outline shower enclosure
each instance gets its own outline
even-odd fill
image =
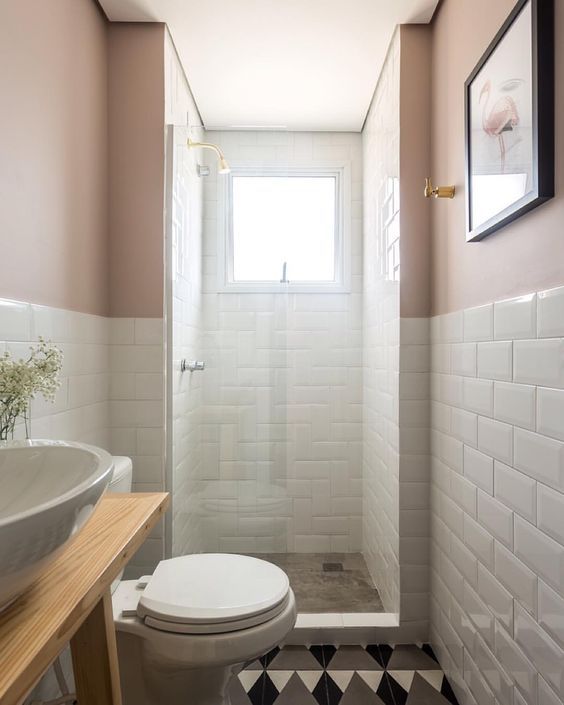
[[[166,529],[170,556],[196,552],[233,552],[255,555],[276,563],[287,571],[297,596],[299,612],[383,612],[381,600],[362,554],[362,171],[360,134],[209,132],[193,127],[169,127],[167,137],[166,251],[167,271],[167,482],[172,494],[172,508]],[[220,277],[225,268],[230,203],[235,175],[267,174],[268,178],[303,177],[305,173],[335,181],[335,212],[341,236],[336,254],[346,265],[347,285],[333,291],[307,291],[291,284],[292,261],[287,264],[290,282],[248,290],[223,288]],[[187,139],[217,143],[234,169],[231,175],[218,174],[216,155],[185,147]],[[206,369],[190,371],[188,362],[204,360]]]

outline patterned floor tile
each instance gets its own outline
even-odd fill
[[[413,680],[406,705],[449,705],[449,701],[420,674],[422,673],[416,673]]]
[[[322,670],[323,666],[317,658],[313,656],[310,650],[304,646],[287,646],[278,653],[272,660],[269,666],[269,670],[312,670]]]
[[[230,695],[233,705],[458,705],[454,694],[429,645],[399,645],[395,646],[374,644],[367,646],[345,646],[338,648],[331,645],[293,646],[273,650],[247,666],[231,684]]]
[[[389,645],[368,645],[365,650],[383,667],[381,668],[386,668],[389,660],[393,652],[393,648]]]
[[[275,702],[275,705],[318,705],[316,700],[300,678],[295,672]]]
[[[388,672],[385,672],[381,682],[376,692],[386,705],[406,705],[408,693]]]
[[[247,694],[252,705],[272,705],[279,696],[279,692],[270,678],[267,671],[264,671],[248,692]]]
[[[330,661],[330,669],[335,670],[339,669],[348,670],[383,670],[381,665],[361,646],[341,646]]]
[[[327,672],[324,672],[321,677],[312,694],[319,705],[338,705],[343,695],[343,693],[335,682]]]
[[[372,688],[355,672],[352,678],[349,685],[340,702],[340,705],[385,705],[384,701],[380,698]]]
[[[387,665],[388,670],[436,670],[437,666],[437,662],[426,653],[422,649],[415,645],[399,645],[394,648]]]

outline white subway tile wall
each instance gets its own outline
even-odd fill
[[[164,331],[162,318],[109,318],[110,325],[109,354],[110,361],[109,412],[109,424],[110,428],[109,449],[112,454],[131,457],[133,465],[133,491],[163,491],[165,487],[164,464],[164,440],[165,418],[164,393]],[[126,569],[126,577],[135,577],[152,572],[157,564],[164,556],[164,527],[159,524],[131,560]]]
[[[171,521],[172,555],[178,556],[203,550],[198,492],[203,474],[202,431],[201,422],[203,381],[209,371],[181,372],[181,360],[204,360],[202,322],[203,314],[201,257],[202,253],[202,224],[203,180],[197,175],[197,163],[204,161],[201,150],[186,150],[187,129],[175,127],[169,141],[169,150],[173,150],[170,196],[172,200],[169,243],[171,247],[169,266],[171,273],[168,283],[170,290],[169,301],[172,339],[170,364],[171,368],[168,382],[171,395],[172,419],[167,431],[169,436],[171,489],[173,497]],[[192,139],[203,140],[203,128],[193,125],[191,132]]]
[[[32,402],[30,435],[35,438],[55,439],[85,442],[108,448],[110,439],[110,411],[109,407],[110,367],[109,341],[110,333],[109,320],[104,317],[8,300],[0,300],[0,352],[9,351],[16,358],[26,358],[29,354],[29,349],[41,337],[56,344],[64,353],[60,388],[53,403],[44,401],[40,396]],[[16,438],[25,438],[25,432],[23,424],[17,424]]]
[[[398,265],[399,261],[399,37],[396,33],[389,50],[362,135],[363,157],[363,191],[371,197],[365,198],[363,216],[363,339],[362,343],[363,361],[362,526],[363,530],[362,547],[368,568],[378,589],[386,611],[398,613],[400,608],[399,536],[405,536],[405,541],[427,535],[419,533],[419,522],[423,509],[399,508],[400,450],[399,417],[409,417],[414,424],[416,411],[405,402],[428,399],[428,372],[417,367],[417,355],[412,356],[410,366],[406,354],[401,361],[407,369],[400,374],[400,322]],[[406,338],[413,344],[425,343],[426,326],[406,324]]]
[[[248,552],[341,552],[361,550],[362,446],[361,236],[362,224],[362,156],[360,135],[345,133],[208,132],[206,139],[221,146],[231,164],[310,165],[337,160],[350,162],[352,185],[352,220],[351,227],[352,293],[341,294],[218,293],[219,238],[223,237],[222,175],[218,176],[215,155],[207,155],[211,172],[204,183],[202,359],[206,361],[206,372],[202,375],[201,458],[193,491],[198,500],[190,507],[200,515],[200,550]]]
[[[564,338],[564,287],[432,319],[431,394],[432,444],[431,537],[431,638],[461,704],[487,703],[543,705],[564,703],[564,632],[561,627],[564,601]],[[476,366],[472,350],[454,341],[461,337],[468,344],[476,342]],[[459,318],[463,321],[462,331],[451,322]]]

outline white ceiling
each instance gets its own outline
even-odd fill
[[[395,24],[429,22],[438,0],[99,0],[111,21],[167,22],[207,129],[275,128],[293,130],[324,130],[357,131],[361,129]]]

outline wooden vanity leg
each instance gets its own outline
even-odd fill
[[[71,640],[71,649],[78,705],[122,705],[116,640],[113,618],[111,593],[108,589]]]

